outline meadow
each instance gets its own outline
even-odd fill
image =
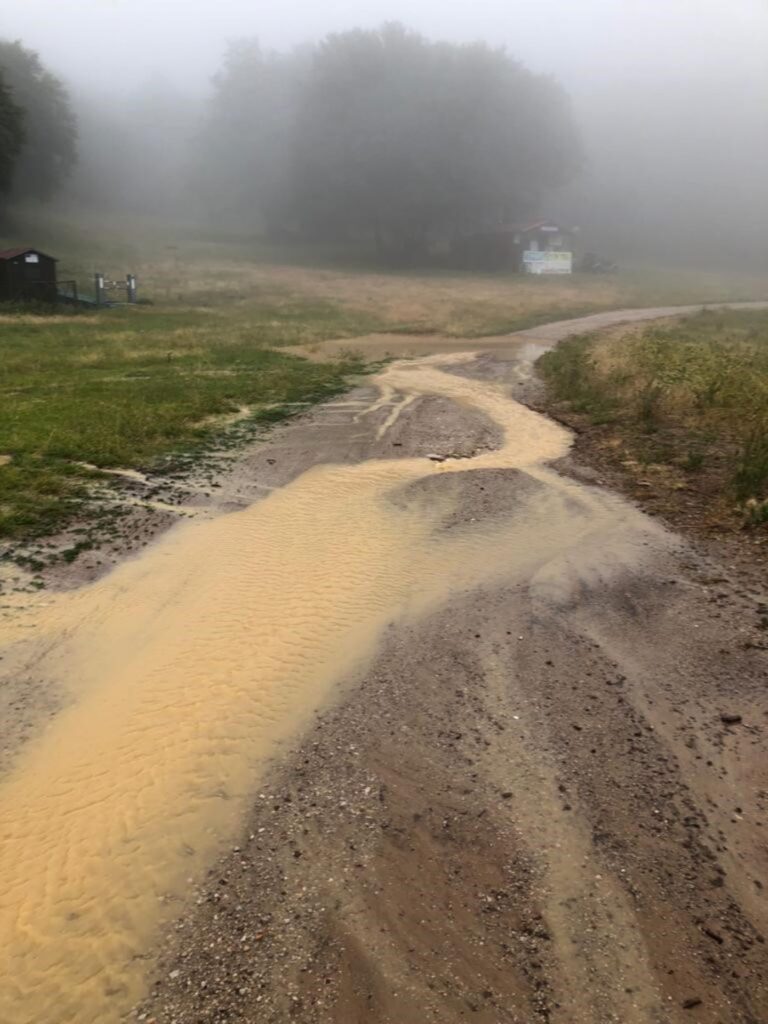
[[[145,306],[54,313],[21,311],[0,314],[0,537],[27,538],[51,532],[82,511],[95,479],[108,482],[98,468],[156,469],[170,453],[196,450],[206,445],[233,415],[246,416],[254,426],[274,422],[341,391],[359,366],[354,360],[308,361],[289,354],[285,346],[361,332],[368,325],[365,316],[356,321],[327,303],[289,301],[279,306],[263,303],[243,318],[217,316],[216,311]]]
[[[470,338],[501,334],[542,322],[615,307],[759,298],[761,282],[732,273],[628,271],[613,275],[534,279],[511,275],[472,274],[440,269],[399,272],[369,266],[362,255],[305,246],[269,247],[253,238],[213,237],[136,218],[55,217],[48,212],[28,215],[20,226],[0,240],[0,247],[28,243],[59,258],[59,279],[77,279],[81,294],[87,294],[96,270],[117,281],[130,271],[138,276],[140,305],[87,310],[58,307],[54,310],[0,309],[0,538],[26,538],[51,532],[82,511],[99,468],[148,469],[175,452],[196,450],[220,430],[227,417],[244,409],[255,426],[289,415],[346,387],[362,363],[354,339],[374,332]],[[348,339],[348,343],[309,361],[291,353],[291,347],[310,352],[326,340]]]

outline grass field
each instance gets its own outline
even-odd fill
[[[0,537],[25,537],[47,532],[66,521],[88,495],[94,472],[81,466],[147,468],[168,452],[202,445],[217,429],[216,417],[225,417],[246,406],[253,422],[273,421],[300,405],[321,400],[343,388],[353,362],[312,363],[271,347],[339,335],[350,322],[322,304],[309,303],[280,311],[264,306],[259,317],[229,326],[203,311],[162,311],[152,307],[116,309],[81,315],[0,316],[0,458]]]
[[[768,311],[709,311],[680,320],[646,328],[621,328],[602,334],[572,338],[541,358],[539,366],[555,397],[596,423],[608,424],[621,442],[624,459],[642,466],[659,465],[674,466],[682,476],[693,480],[707,476],[712,497],[740,504],[751,523],[768,523]]]
[[[623,267],[618,274],[536,278],[514,275],[415,269],[401,272],[372,267],[369,252],[345,253],[318,246],[267,246],[257,238],[204,236],[189,229],[161,225],[151,219],[84,216],[80,213],[57,217],[47,213],[27,216],[23,225],[0,240],[0,246],[30,243],[60,258],[59,275],[61,279],[76,278],[87,289],[96,270],[116,279],[130,271],[138,275],[140,295],[167,309],[204,308],[235,324],[259,315],[262,307],[280,308],[289,301],[330,304],[339,318],[347,314],[358,327],[364,317],[367,329],[473,337],[503,333],[543,321],[621,307],[747,300],[768,297],[767,275],[735,269],[710,270],[658,267]]]
[[[760,297],[762,281],[730,274],[640,272],[555,279],[433,271],[395,273],[333,262],[311,265],[328,253],[292,247],[269,251],[252,239],[205,238],[138,219],[58,218],[48,213],[31,215],[0,243],[0,247],[29,243],[59,258],[59,278],[75,278],[86,293],[96,269],[117,280],[130,271],[138,275],[141,306],[43,316],[13,310],[0,314],[0,536],[23,538],[55,529],[77,510],[90,492],[92,472],[80,466],[143,468],[170,452],[204,443],[217,429],[210,419],[248,405],[255,421],[321,398],[343,387],[354,362],[354,338],[375,332],[435,334],[456,338],[500,334],[548,320],[624,306]],[[326,339],[349,339],[349,353],[330,361],[310,363],[281,351],[295,345],[307,351]]]

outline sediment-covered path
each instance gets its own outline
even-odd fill
[[[674,309],[608,313],[480,343],[481,353],[438,353],[389,365],[368,385],[290,425],[243,458],[224,486],[232,511],[184,523],[103,579],[72,592],[13,602],[5,610],[5,674],[52,687],[57,711],[17,751],[0,790],[0,1018],[15,1024],[118,1021],[125,1016],[160,1022],[543,1021],[573,1024],[768,1020],[766,929],[766,653],[753,611],[762,598],[615,495],[557,472],[571,445],[568,431],[525,406],[533,357],[574,330],[669,315]]]

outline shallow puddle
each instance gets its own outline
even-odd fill
[[[497,387],[442,371],[429,359],[388,367],[377,379],[383,396],[395,405],[382,430],[418,395],[438,395],[482,411],[504,429],[504,447],[472,459],[435,464],[422,458],[317,467],[244,511],[180,525],[135,560],[79,592],[45,598],[8,616],[7,637],[33,634],[39,670],[67,685],[73,701],[25,751],[0,790],[0,1020],[22,1024],[105,1024],[119,1019],[141,996],[147,955],[163,923],[177,914],[204,869],[238,830],[249,798],[268,758],[302,729],[339,683],[367,666],[388,623],[425,613],[457,590],[496,580],[531,577],[558,556],[611,533],[622,517],[608,498],[564,481],[542,465],[566,452],[571,440],[566,430],[509,399]],[[522,497],[520,514],[441,531],[444,503],[403,500],[403,487],[435,474],[502,468],[523,470],[537,479],[535,509]]]

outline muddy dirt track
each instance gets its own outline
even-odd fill
[[[107,576],[67,593],[9,603],[4,672],[25,713],[23,735],[10,713],[3,738],[11,768],[0,792],[2,899],[0,903],[0,1020],[15,1024],[140,1020],[168,1024],[228,1022],[486,1022],[763,1024],[768,1018],[767,674],[764,591],[743,584],[737,568],[695,550],[614,494],[575,480],[568,431],[523,405],[534,391],[530,362],[546,345],[582,327],[670,313],[662,310],[599,316],[483,343],[482,355],[432,355],[385,368],[377,379],[275,433],[227,472],[210,513],[173,531]]]

